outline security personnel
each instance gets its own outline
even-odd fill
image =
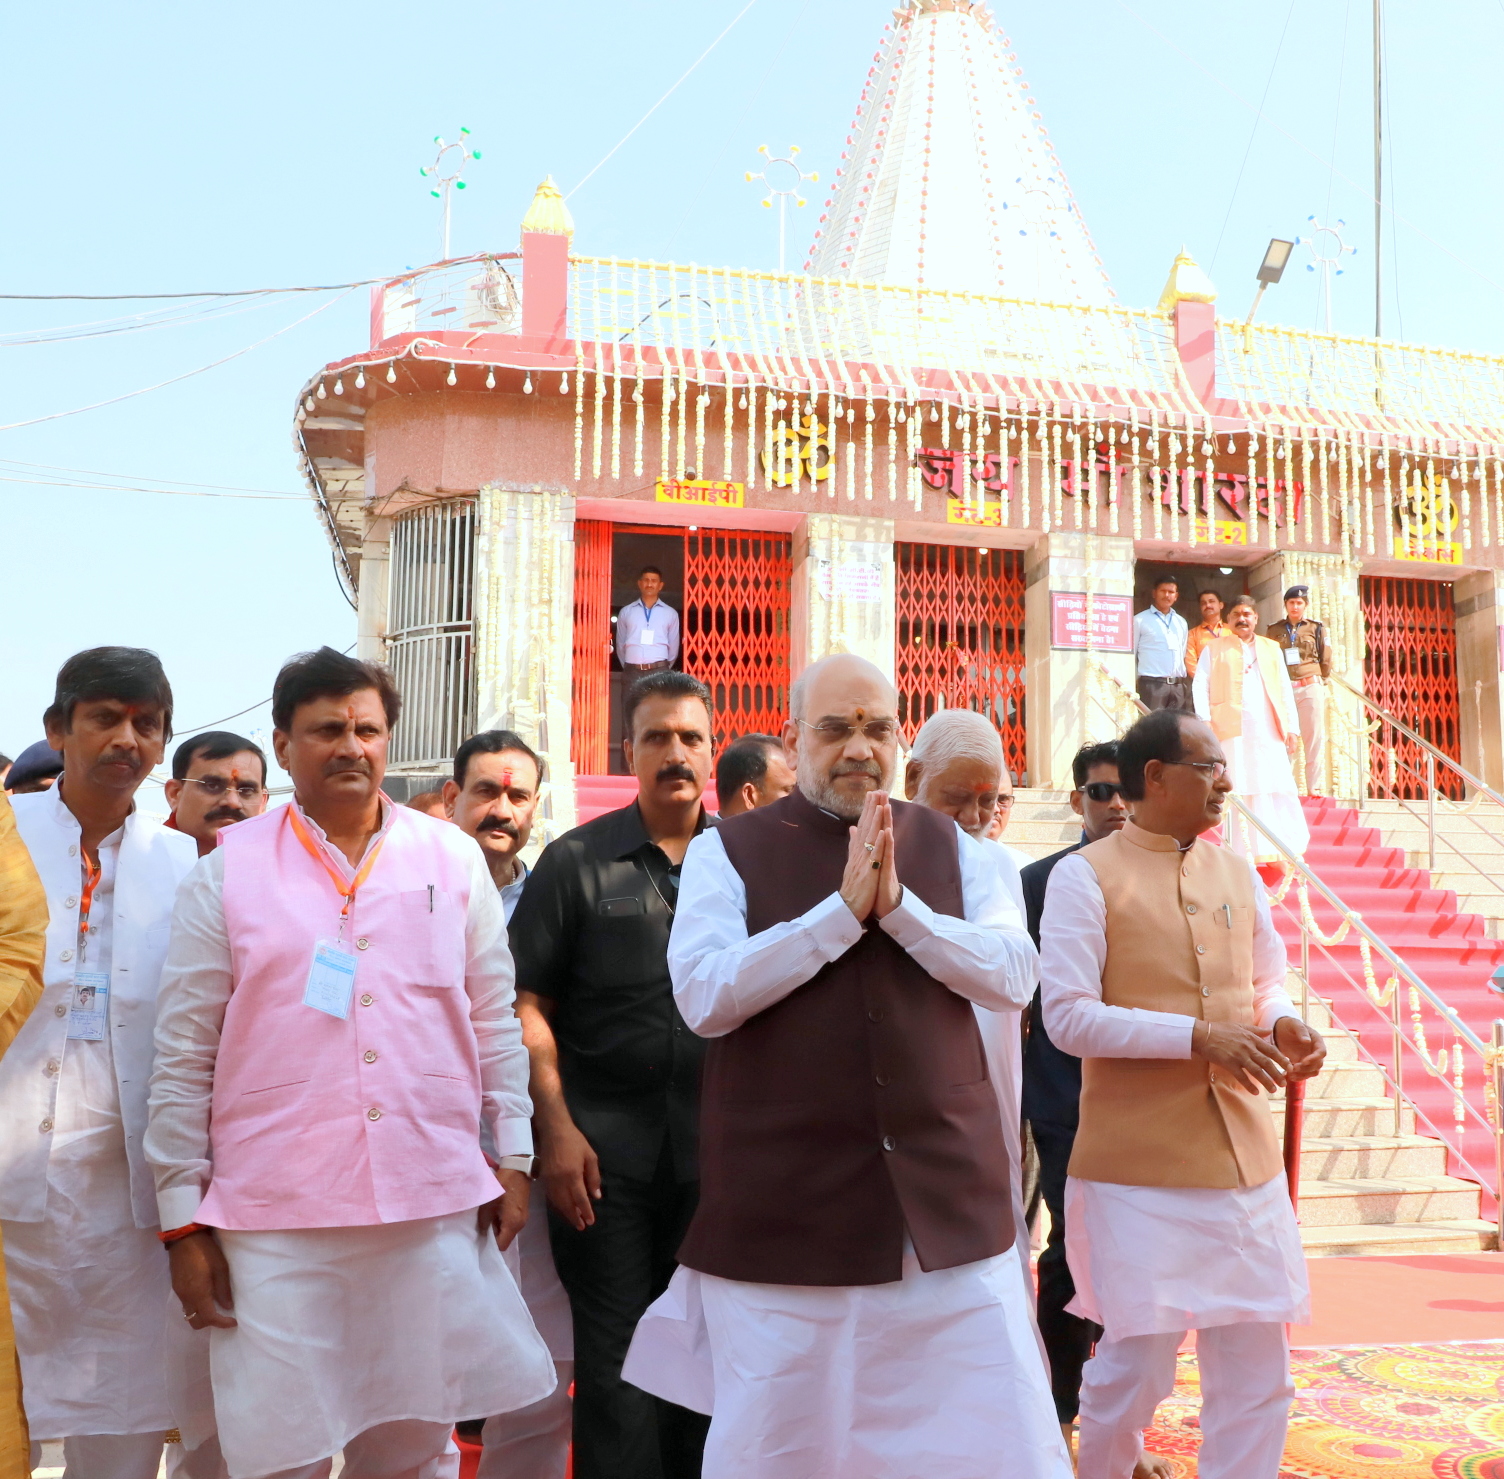
[[[1326,684],[1332,669],[1331,647],[1323,623],[1308,617],[1309,587],[1303,584],[1290,587],[1284,594],[1285,619],[1268,625],[1266,635],[1280,644],[1293,686],[1305,756],[1306,791],[1312,795],[1324,795],[1323,761],[1325,736]]]

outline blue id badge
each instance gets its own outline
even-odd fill
[[[357,964],[357,957],[336,941],[321,940],[316,944],[303,999],[305,1005],[342,1020],[347,1018],[351,1003]]]
[[[70,1005],[67,1038],[71,1040],[102,1041],[105,1037],[108,1015],[110,980],[108,973],[80,973],[75,974]]]

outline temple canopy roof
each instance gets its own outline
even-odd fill
[[[806,267],[813,275],[1067,303],[1106,305],[1114,296],[1015,56],[984,5],[974,0],[908,0],[897,9],[873,64],[847,143],[845,158]]]

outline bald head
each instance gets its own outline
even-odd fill
[[[799,789],[812,803],[838,816],[855,820],[869,791],[892,788],[898,749],[897,694],[890,680],[873,663],[851,654],[836,654],[811,664],[794,683],[790,697],[791,719],[784,731],[785,748],[795,761]]]
[[[905,773],[905,793],[908,799],[951,816],[967,833],[980,839],[986,835],[998,809],[1000,796],[1010,791],[1001,740],[994,726],[982,715],[966,710],[944,710],[929,718],[916,736]]]

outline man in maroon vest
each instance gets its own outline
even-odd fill
[[[783,743],[796,765],[798,789],[771,805],[734,818],[690,844],[668,959],[677,1003],[689,1027],[710,1040],[701,1099],[701,1195],[673,1283],[640,1323],[624,1376],[658,1395],[712,1414],[704,1479],[872,1479],[878,1475],[987,1479],[1068,1479],[1070,1472],[1017,1265],[1007,1152],[972,1004],[1017,1012],[1031,995],[1035,955],[991,859],[945,815],[890,799],[899,742],[896,693],[872,664],[845,654],[812,664],[794,685]]]

